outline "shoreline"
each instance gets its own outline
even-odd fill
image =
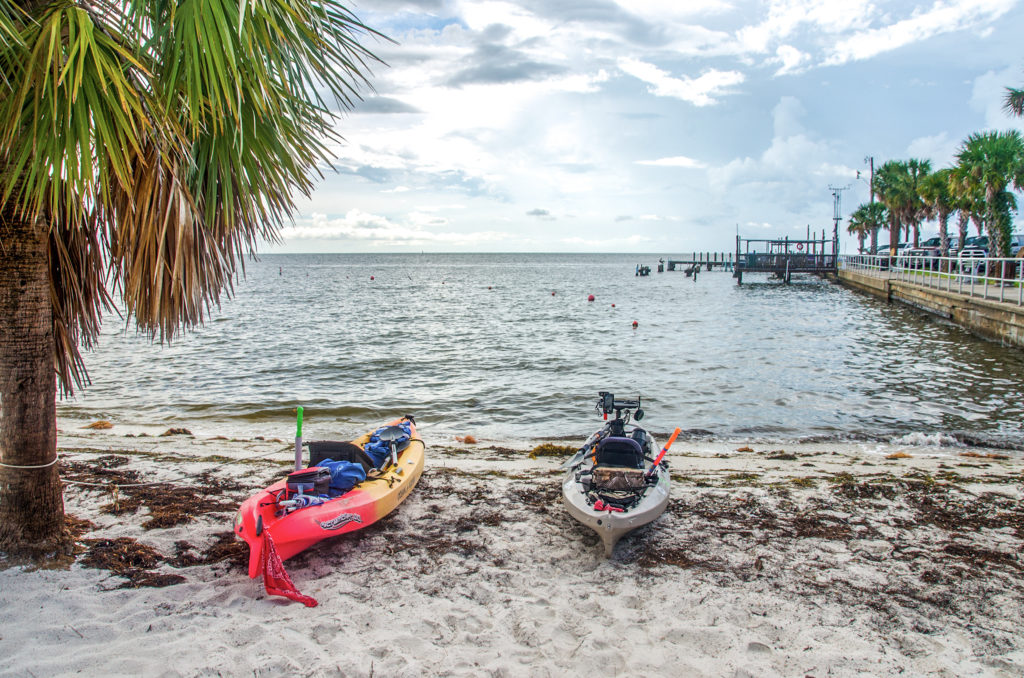
[[[129,437],[119,433],[71,429],[61,421],[60,451],[63,479],[91,485],[65,485],[65,509],[80,531],[82,550],[69,570],[0,569],[0,644],[9,660],[0,675],[135,674],[182,675],[298,673],[317,675],[577,675],[640,671],[657,675],[1018,675],[1024,671],[1024,639],[1015,621],[1023,616],[1024,460],[995,450],[879,446],[875,452],[831,443],[736,447],[678,441],[669,454],[673,483],[670,507],[654,524],[622,539],[612,560],[603,559],[598,537],[569,518],[560,501],[561,456],[530,458],[528,446],[490,441],[475,445],[427,439],[427,465],[419,485],[393,514],[363,530],[316,546],[285,563],[298,589],[321,602],[314,610],[265,595],[260,580],[248,580],[243,565],[248,550],[231,536],[231,520],[242,499],[287,472],[294,442],[277,438]]]

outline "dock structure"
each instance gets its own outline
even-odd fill
[[[700,253],[695,252],[689,258],[675,259],[669,259],[666,263],[668,271],[674,271],[678,267],[690,275],[696,270],[697,272],[703,269],[711,271],[715,266],[727,271],[733,270],[733,253],[706,252]],[[659,273],[662,269],[662,264],[659,263]]]
[[[745,239],[737,235],[734,274],[738,285],[742,283],[744,273],[765,273],[789,283],[793,274],[814,274],[818,275],[835,274],[837,270],[838,242],[837,238],[827,239],[823,230],[820,238],[811,238],[809,232],[806,240],[796,240],[788,238],[776,239]]]

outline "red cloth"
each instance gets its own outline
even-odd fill
[[[273,541],[268,530],[264,530],[264,542],[261,557],[264,583],[267,594],[282,596],[310,607],[314,607],[319,604],[314,598],[301,594],[294,585],[284,567],[283,562],[276,551]]]

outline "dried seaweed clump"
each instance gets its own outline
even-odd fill
[[[570,456],[576,453],[577,449],[573,447],[562,445],[557,445],[550,443],[544,443],[536,447],[528,454],[532,460],[542,456]]]

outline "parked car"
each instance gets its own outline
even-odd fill
[[[941,236],[935,236],[921,242],[919,246],[925,249],[933,250],[939,254],[941,251]],[[959,241],[959,237],[954,235],[948,235],[947,242],[948,252],[956,252]]]
[[[958,256],[958,269],[962,274],[977,275],[987,274],[987,267],[985,261],[988,255],[987,249],[972,245],[966,245],[960,252]]]
[[[989,241],[988,236],[983,235],[981,236],[972,236],[965,239],[964,245],[964,249],[971,248],[984,250],[987,254],[989,247]]]
[[[878,263],[880,270],[888,270],[891,263],[894,263],[890,249],[888,244],[878,243],[876,254],[879,258]],[[901,243],[897,245],[896,249],[897,255],[903,248],[907,247],[907,243]]]
[[[1010,252],[1010,256],[1017,257],[1024,245],[1024,234],[1020,233],[1011,234],[1010,247],[1009,245]]]

